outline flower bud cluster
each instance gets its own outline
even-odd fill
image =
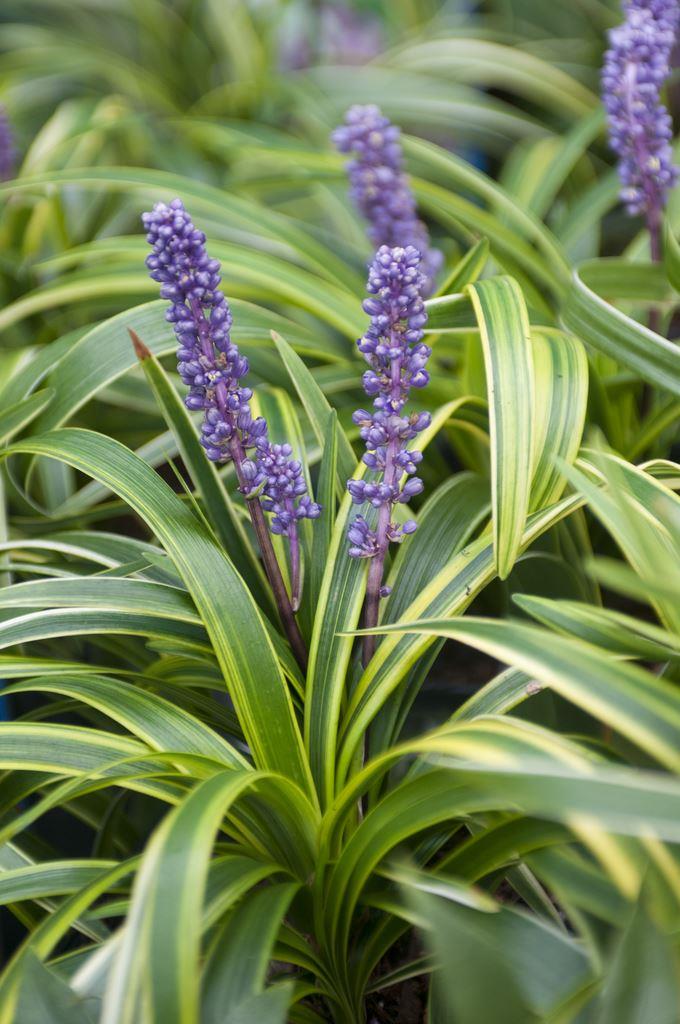
[[[609,32],[610,49],[606,52],[602,74],[602,95],[608,118],[610,145],[619,158],[619,174],[622,184],[621,196],[630,214],[644,213],[656,222],[665,204],[668,192],[678,180],[678,168],[673,164],[671,119],[660,98],[661,89],[670,72],[670,59],[680,16],[679,0],[627,0],[624,4],[625,22]]]
[[[171,302],[165,318],[173,324],[178,343],[178,371],[183,382],[189,389],[185,402],[190,410],[205,410],[200,439],[209,459],[220,464],[235,459],[242,490],[248,494],[258,490],[264,494],[263,507],[275,514],[270,524],[273,532],[290,534],[299,518],[317,518],[321,508],[308,498],[300,463],[291,458],[291,446],[269,442],[265,418],[252,416],[250,405],[252,390],[240,383],[249,371],[248,362],[231,338],[232,313],[220,288],[220,263],[207,254],[205,234],[195,228],[180,199],[174,199],[170,204],[160,203],[142,217],[152,251],[145,261],[151,277],[161,284],[161,296]],[[254,450],[253,459],[246,458],[246,449]]]
[[[269,444],[258,449],[257,461],[247,460],[243,465],[244,473],[249,481],[253,490],[261,491],[263,509],[273,514],[270,524],[272,532],[276,534],[288,534],[298,521],[305,518],[314,519],[319,518],[321,506],[309,498],[302,470],[302,463],[292,458],[292,449],[289,443],[283,444]]]
[[[422,296],[424,276],[420,269],[420,254],[413,246],[392,248],[381,246],[370,268],[367,289],[370,297],[363,303],[371,324],[357,344],[369,365],[363,379],[365,392],[373,399],[373,410],[358,409],[352,417],[367,448],[362,460],[375,475],[373,480],[348,480],[348,489],[355,505],[369,504],[379,511],[377,527],[374,531],[363,516],[356,517],[349,527],[350,553],[353,557],[384,557],[389,542],[399,542],[416,530],[416,523],[412,519],[400,526],[392,521],[393,507],[399,503],[407,503],[423,489],[423,482],[415,474],[422,459],[422,452],[409,449],[408,445],[431,421],[428,413],[403,413],[412,388],[423,388],[430,381],[426,366],[431,350],[422,340],[427,317]]]

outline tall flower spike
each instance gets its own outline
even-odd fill
[[[245,495],[266,568],[285,626],[301,661],[307,658],[271,543],[262,508],[276,512],[276,500],[282,501],[282,511],[287,517],[285,531],[280,529],[281,515],[275,515],[271,525],[275,533],[285,532],[291,543],[293,606],[298,605],[300,580],[297,520],[318,517],[321,508],[309,500],[299,464],[290,458],[291,447],[270,444],[265,419],[252,417],[250,402],[252,391],[240,383],[249,371],[248,362],[230,336],[233,315],[220,288],[220,263],[207,255],[205,235],[194,226],[180,199],[174,199],[170,204],[160,203],[141,217],[152,249],[145,262],[152,278],[161,284],[161,296],[171,302],[165,318],[173,324],[178,343],[178,372],[189,389],[185,402],[188,408],[205,410],[200,439],[209,459],[221,463],[233,460],[240,489]],[[276,461],[277,478],[272,477],[272,460]],[[284,485],[290,478],[296,482],[291,488]],[[263,503],[258,496],[260,489],[266,494]],[[252,460],[248,455],[248,449],[254,449]]]
[[[354,105],[346,112],[345,123],[332,132],[332,140],[339,152],[351,154],[353,158],[347,163],[351,198],[368,223],[368,236],[375,249],[382,245],[393,247],[415,246],[422,256],[422,270],[425,276],[423,295],[430,294],[433,289],[434,279],[442,263],[442,252],[430,248],[428,230],[418,217],[416,203],[403,167],[403,155],[400,140],[400,129],[389,121],[375,105]]]
[[[12,178],[15,170],[16,152],[11,126],[7,114],[6,109],[0,105],[0,180],[5,181]]]
[[[252,419],[249,402],[253,392],[239,384],[248,371],[248,363],[231,339],[232,315],[226,299],[220,289],[220,264],[207,255],[204,234],[195,228],[181,201],[175,198],[169,205],[160,203],[142,217],[148,241],[153,250],[145,261],[151,277],[161,284],[161,296],[171,302],[165,318],[173,324],[178,343],[178,371],[189,392],[185,401],[188,408],[205,410],[201,441],[211,461],[226,462],[233,458],[238,465],[240,451],[266,440],[266,423],[262,418]]]
[[[358,505],[369,504],[377,510],[377,522],[374,530],[361,514],[351,522],[348,533],[351,557],[372,559],[369,571],[364,621],[367,628],[377,625],[379,600],[389,592],[382,584],[385,558],[390,541],[399,543],[416,529],[416,522],[410,519],[400,526],[391,519],[396,503],[406,503],[423,489],[422,480],[413,475],[422,459],[422,452],[409,450],[408,445],[431,421],[428,413],[402,413],[412,388],[422,388],[430,381],[426,366],[431,350],[422,340],[427,316],[422,296],[425,280],[420,268],[420,253],[412,245],[405,248],[381,246],[370,267],[367,288],[369,295],[362,306],[370,317],[369,327],[357,344],[369,365],[363,377],[364,390],[373,400],[373,411],[359,409],[353,417],[367,448],[362,460],[374,474],[373,480],[350,480],[347,485],[353,502]],[[369,661],[375,648],[375,636],[367,636],[364,646],[364,662]]]
[[[619,158],[618,170],[622,185],[621,197],[631,215],[645,214],[650,232],[653,258],[659,259],[661,214],[669,191],[677,181],[679,171],[673,164],[671,119],[660,98],[661,90],[670,70],[670,58],[680,17],[679,0],[624,0],[625,22],[609,32],[610,49],[606,52],[602,74],[602,95],[608,117],[610,145]]]

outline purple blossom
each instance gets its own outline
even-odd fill
[[[256,466],[256,486],[261,487],[263,496],[262,504],[266,511],[273,513],[271,524],[272,532],[279,534],[288,534],[295,529],[296,522],[304,518],[316,519],[321,511],[321,507],[310,499],[306,492],[306,484],[302,474],[302,464],[293,458],[290,444],[270,444],[259,451]]]
[[[319,17],[311,17],[300,8],[290,10],[291,31],[287,32],[284,24],[279,59],[282,70],[298,70],[311,66],[314,62],[351,65],[362,65],[377,56],[384,47],[383,32],[380,20],[373,15],[355,10],[346,4],[326,3],[322,0],[319,4]]]
[[[428,413],[402,414],[412,388],[423,388],[430,381],[426,366],[431,350],[422,341],[427,316],[422,296],[424,281],[418,250],[411,246],[405,248],[381,246],[370,267],[367,288],[369,295],[362,306],[370,316],[369,328],[357,344],[369,365],[363,379],[365,392],[373,399],[373,410],[358,409],[352,417],[367,448],[362,460],[375,475],[373,480],[349,480],[347,486],[354,504],[369,504],[378,510],[376,529],[372,529],[362,515],[353,519],[348,532],[351,556],[375,559],[380,563],[380,581],[384,558],[390,542],[400,542],[417,528],[412,519],[400,526],[391,520],[393,508],[397,503],[407,503],[423,489],[422,481],[415,475],[423,453],[408,448],[408,443],[431,422]]]
[[[418,217],[416,203],[403,167],[403,155],[400,140],[400,129],[389,121],[375,105],[354,105],[347,111],[344,124],[333,132],[332,139],[337,149],[342,153],[352,154],[352,159],[347,163],[351,198],[368,223],[368,236],[375,249],[384,245],[391,247],[415,247],[422,255],[422,269],[425,279],[423,294],[430,294],[433,288],[434,279],[442,263],[442,252],[430,248],[427,228]]]
[[[173,324],[178,343],[178,371],[183,382],[189,389],[185,402],[190,410],[205,410],[201,440],[209,459],[216,462],[225,462],[233,458],[236,443],[246,448],[266,439],[266,422],[261,418],[253,420],[250,409],[251,390],[239,384],[248,371],[248,363],[231,339],[232,314],[220,287],[220,262],[209,257],[205,247],[205,235],[195,228],[180,199],[175,199],[170,204],[158,203],[150,213],[143,214],[142,218],[152,250],[145,262],[152,278],[161,284],[161,296],[171,302],[165,318]]]
[[[362,65],[377,56],[383,48],[383,32],[380,20],[374,16],[355,10],[348,6],[326,3],[322,9],[321,24],[321,43],[322,55],[326,63],[332,63]]]
[[[251,490],[262,494],[261,503],[264,510],[273,514],[270,523],[271,531],[275,534],[287,536],[290,545],[293,606],[296,610],[299,600],[300,578],[300,553],[297,523],[304,518],[317,519],[321,512],[321,506],[309,498],[302,470],[302,464],[292,457],[292,448],[288,443],[282,444],[266,443],[258,446],[255,460],[246,460],[243,464],[243,470]]]
[[[669,190],[677,182],[678,170],[673,164],[671,119],[660,99],[660,92],[670,70],[669,64],[680,16],[678,0],[624,0],[625,22],[609,32],[610,49],[606,52],[602,74],[602,95],[608,118],[611,147],[619,158],[619,173],[622,184],[621,197],[630,215],[645,213],[652,233],[658,233],[661,213]]]
[[[11,179],[14,175],[15,170],[16,152],[12,131],[8,116],[5,107],[0,105],[0,180],[5,181]]]
[[[185,402],[190,410],[205,410],[200,439],[209,459],[218,463],[234,460],[241,491],[249,497],[260,490],[263,494],[262,508],[275,514],[270,524],[273,533],[285,533],[291,541],[294,590],[299,578],[299,559],[296,524],[302,518],[317,518],[321,507],[307,497],[301,464],[293,459],[290,445],[272,444],[268,439],[266,421],[261,417],[253,418],[250,407],[251,389],[240,384],[250,367],[229,335],[233,318],[228,304],[220,289],[220,263],[207,255],[205,234],[195,228],[180,199],[174,199],[170,204],[160,203],[142,217],[152,251],[145,261],[151,277],[161,284],[161,296],[171,302],[165,318],[173,324],[178,343],[178,372],[189,389]],[[253,460],[246,457],[249,448],[254,448]]]

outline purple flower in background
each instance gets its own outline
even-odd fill
[[[425,279],[420,267],[420,253],[412,245],[405,248],[381,246],[370,267],[364,309],[370,316],[370,325],[357,344],[369,365],[363,379],[365,392],[373,399],[373,411],[361,409],[352,415],[367,449],[362,460],[375,475],[373,480],[349,480],[348,489],[355,505],[369,504],[378,511],[374,530],[361,514],[353,520],[348,531],[351,557],[372,559],[367,587],[365,625],[369,628],[377,623],[379,598],[389,593],[382,585],[384,562],[389,542],[399,543],[416,529],[416,521],[408,520],[401,526],[392,520],[395,504],[408,502],[423,489],[422,481],[415,474],[422,459],[422,452],[409,449],[408,445],[431,421],[428,413],[403,414],[412,388],[423,388],[430,381],[426,366],[431,350],[422,340],[427,316],[422,297]],[[375,637],[366,637],[364,661],[373,654]]]
[[[16,155],[16,151],[14,143],[13,135],[6,109],[0,105],[0,180],[4,181],[10,179],[14,176]]]
[[[400,129],[389,121],[375,105],[360,106],[356,104],[347,111],[344,124],[333,132],[332,139],[339,152],[353,154],[347,166],[350,183],[350,196],[369,224],[368,235],[375,248],[380,246],[401,247],[413,246],[421,253],[424,279],[423,294],[431,293],[435,277],[442,263],[442,252],[430,248],[427,229],[417,214],[416,203],[403,167],[403,155],[400,140]]]
[[[348,6],[335,4],[326,4],[321,11],[321,46],[323,59],[329,63],[362,65],[379,54],[383,45],[383,28],[378,18],[355,10]]]
[[[317,14],[313,15],[302,6],[290,5],[279,27],[280,48],[279,53],[279,65],[284,70],[298,70],[318,64],[363,65],[380,53],[384,45],[383,26],[378,18],[366,12],[357,11],[344,3],[325,3],[321,0],[317,5]]]
[[[173,324],[178,343],[178,372],[189,389],[185,402],[190,410],[205,410],[200,439],[209,459],[221,464],[233,459],[241,492],[251,499],[261,492],[264,496],[258,507],[274,513],[270,528],[274,533],[285,534],[291,542],[293,605],[297,604],[300,577],[297,523],[302,518],[317,518],[321,507],[307,497],[301,464],[293,459],[290,445],[271,444],[268,438],[266,421],[261,417],[253,418],[250,406],[252,391],[240,383],[249,371],[248,362],[231,338],[232,315],[228,303],[220,289],[220,263],[207,255],[204,233],[195,228],[180,199],[174,199],[170,204],[160,203],[142,217],[152,251],[145,261],[151,277],[161,284],[161,296],[171,302],[165,318]],[[253,459],[247,457],[247,449],[254,449]]]
[[[627,0],[624,4],[625,22],[609,32],[610,49],[606,52],[602,75],[602,95],[608,118],[611,147],[619,158],[619,173],[623,187],[620,195],[630,214],[645,213],[652,238],[653,257],[658,259],[659,234],[661,215],[669,189],[677,182],[678,170],[673,164],[671,119],[660,99],[660,92],[670,70],[669,63],[680,16],[679,0]]]

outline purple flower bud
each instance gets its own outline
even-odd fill
[[[348,536],[351,546],[348,553],[353,557],[364,558],[372,558],[377,552],[377,537],[375,531],[371,530],[364,517],[359,515],[352,521],[348,530]]]
[[[422,492],[424,488],[423,481],[417,477],[413,477],[407,481],[402,489],[401,494],[398,499],[401,503],[407,503],[414,496]]]
[[[352,499],[353,503],[360,504],[364,503],[367,499],[365,493],[366,483],[362,480],[349,480],[347,487]]]
[[[352,416],[353,422],[358,425],[367,424],[371,422],[372,418],[372,414],[366,410],[360,409],[354,412]]]
[[[316,519],[320,516],[322,509],[321,505],[311,500],[309,497],[305,495],[300,499],[298,507],[296,511],[296,518],[299,519],[305,518]]]
[[[399,128],[391,124],[376,105],[355,105],[346,112],[345,123],[332,132],[332,140],[339,151],[353,156],[347,164],[350,186],[350,196],[359,210],[369,223],[368,236],[374,247],[401,247],[414,246],[421,254],[425,283],[420,287],[423,295],[431,294],[433,283],[442,262],[442,252],[430,248],[427,227],[418,219],[416,203],[403,168],[403,159]],[[365,311],[373,317],[377,312],[375,300],[369,298],[364,304]]]

